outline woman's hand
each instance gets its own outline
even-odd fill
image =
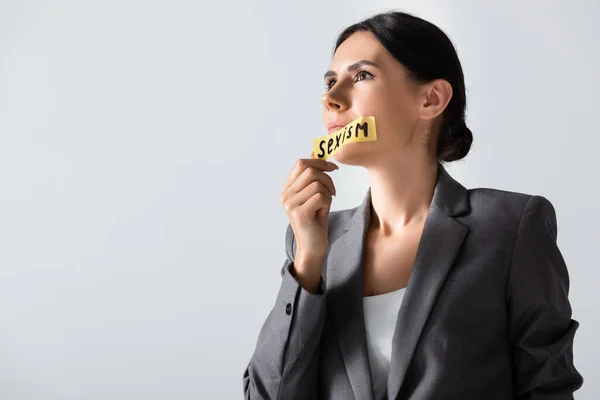
[[[293,230],[297,245],[296,254],[295,269],[316,278],[320,277],[322,261],[328,249],[329,212],[332,201],[332,196],[336,195],[335,187],[330,176],[325,173],[339,169],[336,164],[320,159],[315,159],[312,152],[310,158],[304,159],[298,159],[282,189],[281,202],[285,210]],[[311,271],[300,271],[307,268]]]

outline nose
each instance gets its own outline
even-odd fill
[[[345,106],[344,102],[339,98],[332,95],[331,92],[326,92],[321,98],[322,102],[324,106],[327,110],[339,110],[344,108]]]

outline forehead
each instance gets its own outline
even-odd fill
[[[389,63],[391,55],[387,51],[379,42],[371,32],[365,31],[360,31],[353,34],[340,45],[336,50],[331,62],[330,66],[332,70],[339,70],[359,60],[365,59],[376,63],[383,66]]]

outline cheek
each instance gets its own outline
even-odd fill
[[[387,89],[379,87],[362,93],[354,99],[353,106],[355,115],[371,115],[375,117],[378,135],[384,143],[397,138],[400,133],[410,129],[413,119],[411,102],[412,100],[409,95],[403,92],[401,88]]]
[[[386,132],[391,128],[396,134],[409,131],[414,123],[415,117],[412,110],[411,105],[408,101],[404,101],[400,100],[396,97],[387,103],[382,107],[381,114],[382,125],[385,125]]]
[[[392,108],[389,104],[383,106],[371,114],[375,117],[378,141],[390,144],[392,142],[398,140],[403,134],[401,133],[410,129],[411,120],[410,117],[405,110]]]
[[[411,97],[400,89],[396,88],[392,89],[377,88],[364,93],[356,98],[354,104],[357,114],[366,115],[372,115],[383,125],[403,126],[409,123],[412,119],[411,111],[412,109],[412,101]]]

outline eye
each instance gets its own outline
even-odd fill
[[[364,70],[362,70],[358,72],[355,77],[362,76],[364,75],[362,74],[367,74],[369,76],[374,76],[368,72]]]
[[[356,73],[355,78],[356,82],[358,77],[363,76],[373,77],[373,74],[365,70],[360,70]],[[328,92],[331,88],[332,84],[336,82],[334,79],[329,79],[331,80],[326,80],[325,84],[325,88]],[[362,79],[358,79],[358,81],[364,80]]]
[[[326,80],[325,84],[325,88],[327,91],[331,89],[331,85],[333,81],[334,82],[336,81],[332,79],[330,80]]]

